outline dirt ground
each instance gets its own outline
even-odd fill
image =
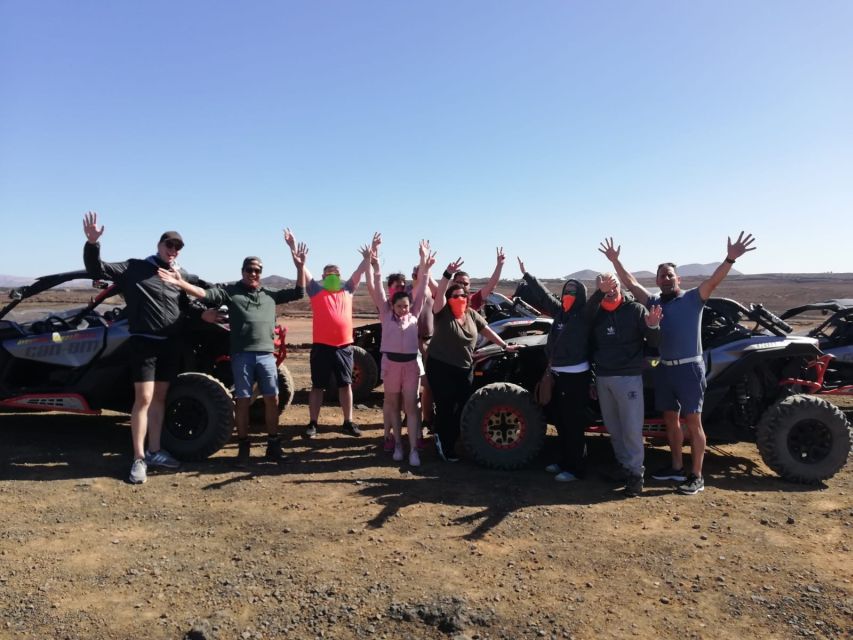
[[[253,436],[253,466],[241,472],[230,464],[237,447],[232,442],[207,462],[187,464],[175,474],[151,474],[145,486],[125,483],[130,462],[128,417],[119,414],[99,416],[0,414],[0,638],[506,638],[853,638],[853,471],[850,465],[824,485],[811,488],[781,481],[761,461],[754,444],[712,445],[706,459],[706,492],[692,497],[676,495],[669,484],[650,481],[642,497],[627,500],[605,474],[614,459],[606,436],[589,438],[592,473],[586,481],[558,484],[538,464],[521,472],[493,472],[467,462],[445,465],[428,449],[418,470],[394,462],[382,450],[381,393],[356,408],[356,420],[366,432],[360,439],[340,434],[340,409],[324,406],[319,437],[309,442],[298,437],[307,419],[307,349],[292,345],[287,363],[300,391],[280,419],[295,461],[282,467],[263,462],[264,437]],[[288,342],[296,346],[310,341],[307,320],[288,318]],[[667,447],[648,445],[646,464],[652,468],[668,462]]]

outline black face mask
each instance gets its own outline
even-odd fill
[[[677,294],[673,292],[670,293],[662,294],[661,293],[660,298],[662,303],[665,303],[675,299],[677,296]]]

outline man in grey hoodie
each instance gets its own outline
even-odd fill
[[[604,424],[607,428],[617,461],[626,474],[625,495],[631,497],[639,495],[643,490],[644,460],[644,443],[643,439],[644,405],[642,371],[644,360],[644,346],[646,342],[656,347],[660,342],[661,305],[655,305],[647,312],[644,306],[638,303],[630,293],[621,291],[618,279],[611,273],[599,274],[596,280],[598,289],[591,297],[587,305],[591,315],[592,357],[596,378],[596,386]]]

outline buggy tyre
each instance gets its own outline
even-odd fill
[[[769,467],[786,480],[809,484],[815,484],[832,477],[846,464],[851,446],[851,434],[850,423],[836,406],[818,397],[800,394],[786,397],[780,400],[765,412],[757,427],[757,445],[762,458]]]
[[[475,392],[466,403],[461,416],[461,434],[467,452],[477,463],[490,468],[509,470],[526,466],[538,455],[544,445],[547,425],[540,408],[533,400],[529,392],[519,385],[500,382],[486,385]]]
[[[230,392],[219,380],[207,374],[188,372],[179,375],[170,387],[166,402],[164,425],[162,437],[164,447],[180,460],[203,460],[219,450],[230,439],[233,428],[233,404]]]
[[[356,345],[351,346],[353,357],[352,386],[353,402],[363,402],[368,399],[373,390],[379,383],[379,369],[375,359],[364,349]],[[325,398],[327,402],[338,402],[338,388],[333,375],[325,392]]]
[[[278,369],[277,383],[278,389],[278,410],[280,414],[291,404],[295,394],[295,387],[293,378],[287,367],[282,364]],[[261,396],[257,394],[257,384],[253,389],[253,400],[250,406],[250,425],[259,425],[263,426],[265,422],[264,400]]]

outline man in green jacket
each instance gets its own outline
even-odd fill
[[[266,459],[278,462],[285,461],[278,432],[278,375],[274,354],[274,333],[276,317],[276,305],[301,299],[304,295],[305,280],[304,265],[308,249],[303,242],[291,254],[297,270],[296,286],[288,289],[274,290],[263,287],[260,281],[263,268],[261,259],[252,255],[244,259],[242,267],[242,279],[234,283],[203,289],[187,282],[172,270],[160,269],[159,274],[164,281],[181,288],[188,293],[203,300],[208,306],[217,307],[227,304],[230,324],[231,362],[234,382],[235,420],[238,436],[237,466],[249,466],[250,444],[248,436],[249,408],[251,403],[253,386],[257,384],[264,399],[265,423],[268,435]]]

